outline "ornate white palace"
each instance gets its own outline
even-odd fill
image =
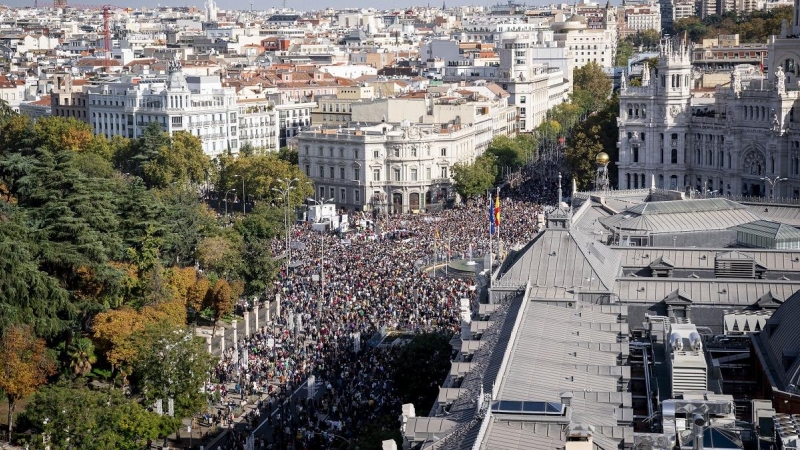
[[[779,36],[772,36],[769,45],[769,60],[764,74],[750,66],[740,66],[731,73],[730,82],[716,87],[713,91],[692,90],[691,50],[684,44],[666,40],[662,44],[657,67],[645,68],[642,78],[642,86],[630,86],[623,75],[620,88],[618,189],[632,189],[648,187],[653,176],[658,188],[677,190],[693,189],[735,196],[746,195],[800,198],[800,0],[795,0],[795,14],[791,26],[785,23]]]

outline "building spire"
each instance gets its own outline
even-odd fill
[[[562,199],[562,176],[560,172],[558,174],[558,199],[557,208],[561,209]]]

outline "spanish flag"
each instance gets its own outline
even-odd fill
[[[499,229],[500,225],[500,217],[501,207],[499,194],[500,190],[501,189],[497,188],[494,206],[494,226]]]

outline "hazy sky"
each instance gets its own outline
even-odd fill
[[[417,0],[383,0],[379,2],[367,0],[308,0],[304,1],[286,0],[287,8],[295,8],[303,10],[313,10],[324,9],[328,7],[341,8],[352,8],[357,7],[361,8],[376,7],[389,9],[428,5],[441,7],[443,0],[434,0],[430,2]],[[68,3],[96,5],[112,4],[116,6],[121,6],[136,8],[140,7],[171,6],[195,6],[203,9],[203,0],[156,0],[110,1],[80,0],[72,1],[68,0]],[[250,0],[216,0],[219,9],[250,9]],[[495,0],[472,1],[464,0],[458,1],[453,0],[445,2],[448,6],[463,5],[481,5],[485,6],[496,4]],[[254,0],[253,5],[255,9],[281,8],[283,4],[281,0],[272,0],[268,2]],[[7,0],[0,2],[0,4],[15,7],[34,6],[34,0]],[[528,2],[529,5],[543,4],[550,4],[550,2],[542,1]],[[49,3],[53,0],[39,0],[40,4]]]

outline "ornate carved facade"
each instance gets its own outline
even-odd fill
[[[666,41],[662,44],[658,67],[645,69],[641,87],[632,87],[623,79],[620,92],[619,177],[618,189],[649,188],[651,176],[655,178],[657,187],[676,190],[692,189],[735,195],[772,195],[770,179],[786,177],[786,181],[777,182],[775,196],[800,198],[800,22],[797,14],[791,30],[785,29],[781,36],[773,36],[769,46],[769,64],[763,76],[756,70],[734,70],[730,82],[720,86],[710,93],[691,92],[692,74],[689,48]],[[796,8],[800,6],[800,0],[795,0]]]

